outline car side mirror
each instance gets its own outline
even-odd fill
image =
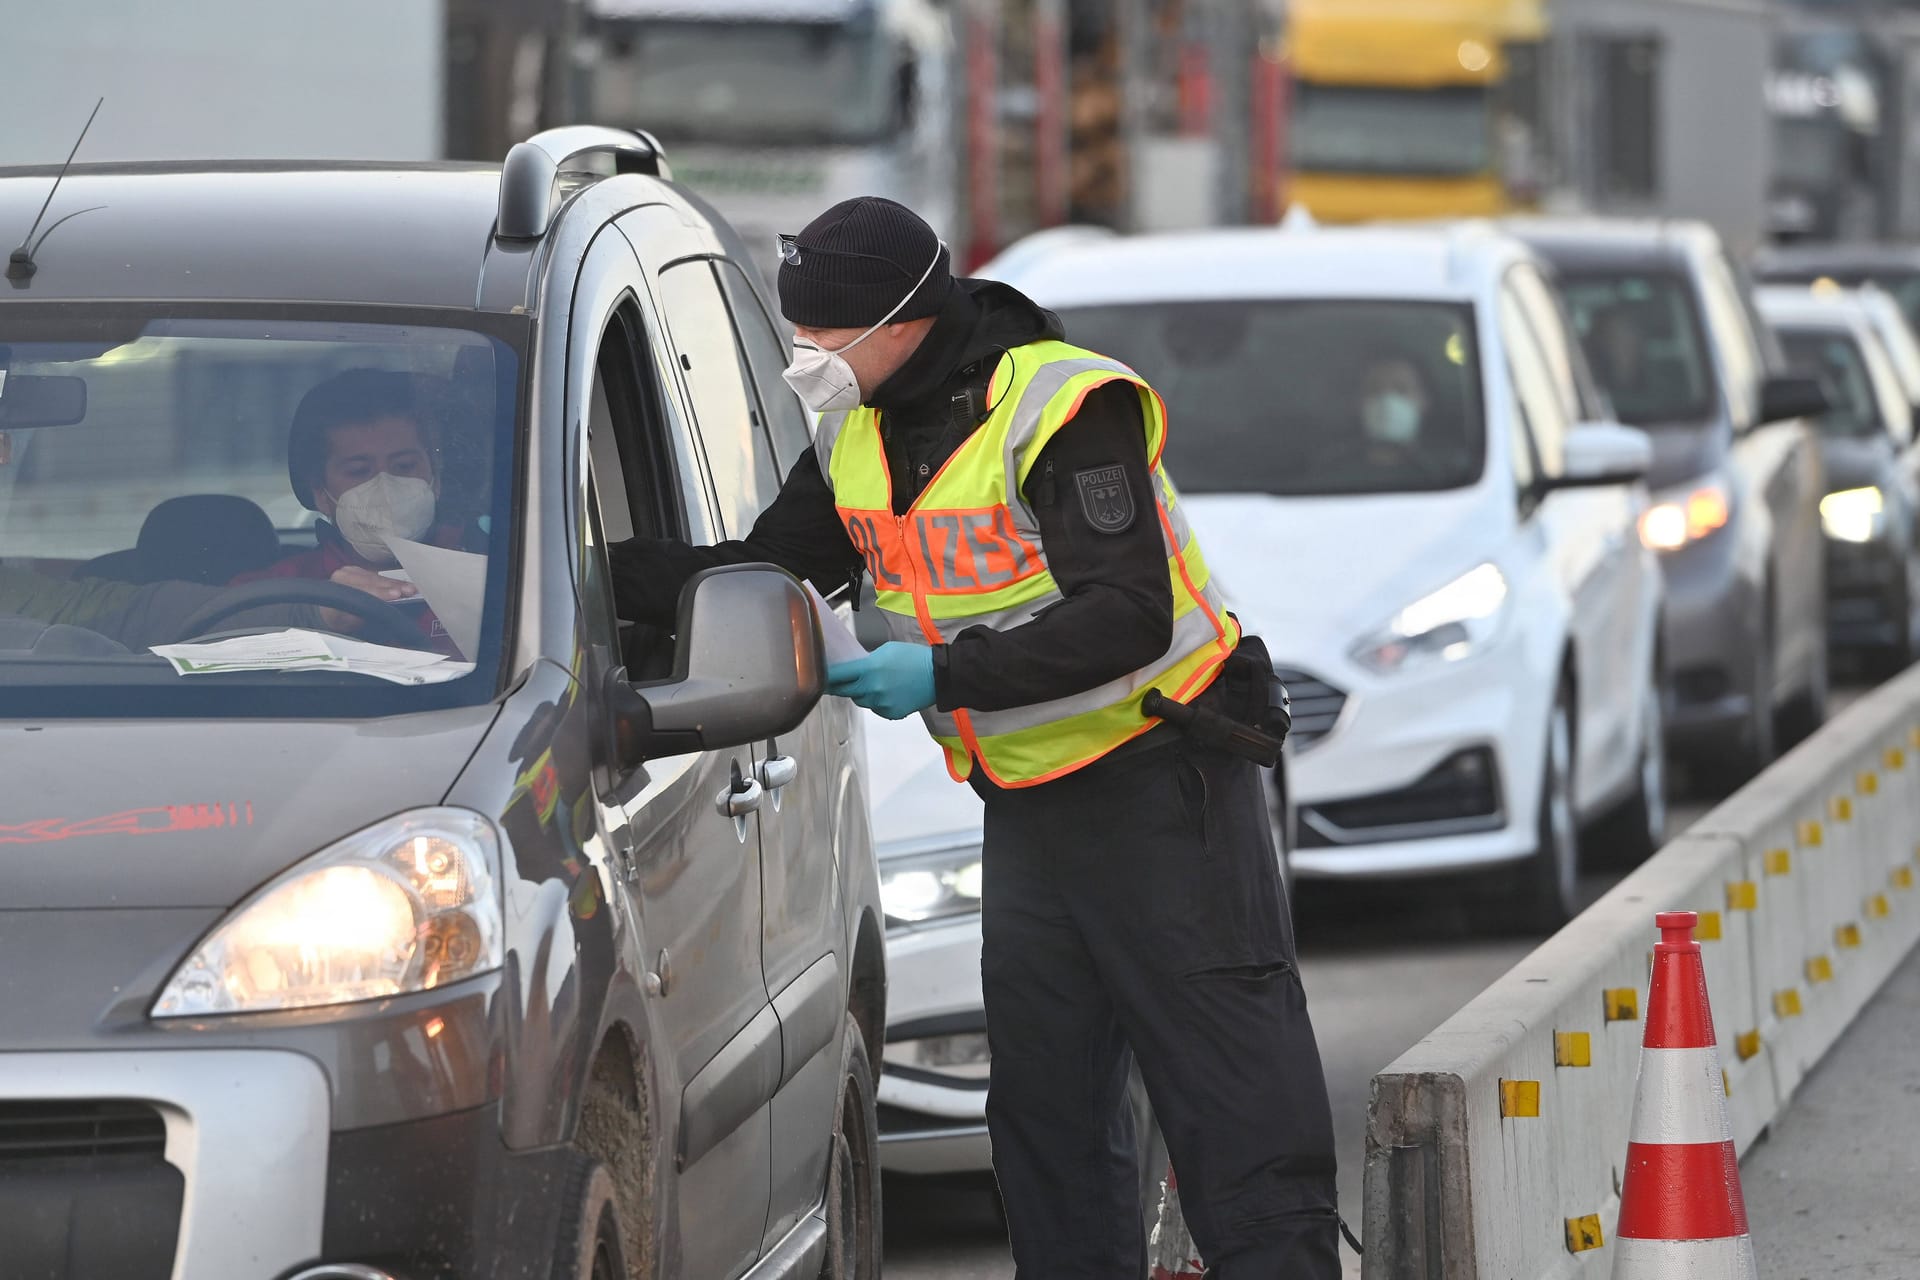
[[[691,579],[681,595],[673,675],[664,680],[628,685],[622,670],[609,674],[608,695],[612,713],[613,755],[622,769],[631,769],[650,757],[732,747],[793,732],[817,704],[825,689],[825,650],[819,621],[805,588],[791,575],[770,565],[737,565],[706,570]]]
[[[1652,444],[1646,433],[1640,429],[1609,422],[1589,422],[1574,425],[1565,436],[1561,473],[1547,482],[1551,488],[1593,487],[1631,484],[1644,480],[1652,466]]]
[[[1761,387],[1759,421],[1763,425],[1797,418],[1816,417],[1832,407],[1823,383],[1817,377],[1801,375],[1777,375],[1765,378]]]

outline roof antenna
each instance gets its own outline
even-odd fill
[[[23,281],[31,278],[37,269],[32,259],[34,233],[38,228],[89,129],[104,102],[101,96],[89,117],[53,184],[40,211],[21,244],[10,253],[6,273],[8,280]]]

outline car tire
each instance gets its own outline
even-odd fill
[[[1479,931],[1500,934],[1552,932],[1570,920],[1578,908],[1579,837],[1573,797],[1575,754],[1573,698],[1570,685],[1563,679],[1558,687],[1548,719],[1540,785],[1535,850],[1524,862],[1492,872],[1483,891],[1468,898],[1469,913]]]
[[[1811,667],[1806,685],[1800,690],[1782,714],[1778,740],[1781,747],[1791,747],[1808,738],[1824,724],[1829,715],[1832,683],[1831,655],[1823,628],[1819,636],[1819,651]]]
[[[881,1271],[882,1229],[881,1186],[876,1091],[867,1048],[857,1021],[849,1013],[843,1030],[842,1073],[830,1147],[826,1200],[827,1249],[821,1272],[822,1280],[878,1280]]]
[[[575,1152],[569,1158],[562,1201],[562,1212],[552,1271],[553,1280],[628,1280],[629,1273],[616,1186],[607,1168],[591,1155]]]
[[[1664,686],[1657,669],[1643,695],[1641,747],[1633,793],[1600,823],[1581,845],[1587,862],[1598,869],[1626,870],[1639,865],[1660,848],[1666,838],[1668,778],[1664,710]]]

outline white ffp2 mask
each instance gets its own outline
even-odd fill
[[[906,306],[940,261],[946,247],[943,240],[922,275],[890,311],[852,341],[832,352],[796,337],[791,363],[783,372],[784,381],[813,413],[844,412],[859,407],[861,394],[856,375],[843,354],[863,342]]]
[[[387,539],[417,540],[432,527],[437,500],[432,487],[426,480],[383,472],[348,490],[335,499],[334,524],[362,558],[377,562],[396,560]]]

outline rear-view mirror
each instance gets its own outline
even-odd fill
[[[816,705],[825,689],[825,653],[819,622],[805,588],[787,572],[764,564],[709,569],[691,579],[681,596],[673,676],[663,680],[628,686],[619,672],[609,682],[615,757],[629,769],[649,758],[689,751],[732,747],[793,732]]]
[[[1817,377],[1801,375],[1777,375],[1764,379],[1761,388],[1759,422],[1765,424],[1806,417],[1816,417],[1832,407],[1824,386]]]
[[[84,378],[68,375],[19,375],[0,371],[0,430],[76,425],[85,419],[87,407],[87,390]]]
[[[1565,439],[1561,472],[1548,483],[1556,488],[1633,484],[1644,479],[1652,466],[1652,445],[1645,431],[1611,422],[1578,423],[1569,430]]]

